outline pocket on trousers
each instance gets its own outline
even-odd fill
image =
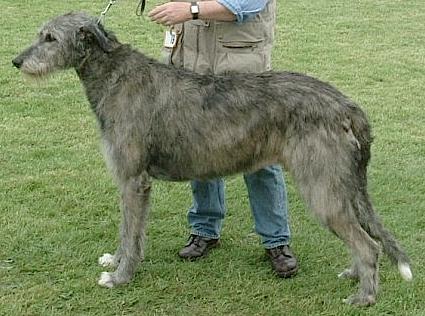
[[[227,72],[237,72],[252,73],[263,72],[270,69],[270,64],[266,54],[263,49],[263,41],[261,38],[256,40],[245,41],[235,40],[229,41],[219,40],[220,49],[217,52],[215,62],[215,73],[219,74]]]
[[[220,44],[222,48],[233,51],[234,52],[240,53],[247,52],[245,53],[250,53],[254,51],[259,47],[262,46],[263,40],[261,39],[257,39],[259,40],[243,41],[235,41],[237,40],[230,41],[220,40],[218,41]]]
[[[240,25],[236,25],[222,22],[217,22],[216,26],[216,30],[218,43],[218,49],[239,49],[243,50],[256,49],[261,49],[265,46],[267,32],[265,32],[263,23],[258,23],[251,21],[245,23]]]
[[[262,22],[254,21],[250,20],[240,25],[231,25],[224,23],[217,22],[217,43],[215,60],[214,64],[216,73],[233,72],[263,72],[271,69],[270,60],[270,46],[267,39],[268,33],[266,31]]]

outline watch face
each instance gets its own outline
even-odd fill
[[[191,6],[191,13],[193,14],[197,14],[199,13],[199,9],[198,5],[195,5]]]

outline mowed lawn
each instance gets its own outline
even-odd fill
[[[73,10],[83,10],[97,16],[104,8],[108,1],[0,1],[2,26],[0,32],[0,315],[381,315],[425,315],[425,258],[425,0],[298,1],[278,0],[278,24],[273,58],[274,68],[306,73],[331,83],[358,102],[369,116],[374,132],[373,154],[369,172],[369,189],[377,210],[388,228],[394,233],[411,257],[414,276],[413,283],[404,282],[386,257],[380,260],[380,292],[377,305],[366,309],[357,309],[343,304],[341,300],[356,290],[356,284],[336,277],[349,263],[349,255],[341,242],[319,225],[306,209],[291,181],[287,177],[293,240],[292,245],[300,264],[299,274],[289,281],[274,277],[254,229],[242,176],[228,177],[227,182],[227,215],[222,236],[222,246],[202,261],[188,263],[180,260],[176,254],[188,236],[186,211],[192,202],[189,183],[155,182],[145,261],[140,267],[132,283],[112,290],[100,288],[96,281],[103,268],[97,266],[97,257],[103,253],[113,251],[117,243],[119,219],[118,194],[102,160],[97,125],[73,70],[61,73],[40,84],[26,81],[11,64],[12,58],[32,41],[42,23],[54,16]],[[114,31],[122,42],[130,43],[149,55],[158,57],[163,40],[163,28],[135,15],[137,1],[117,1],[107,16],[106,27]],[[147,2],[147,10],[153,8],[157,0]]]

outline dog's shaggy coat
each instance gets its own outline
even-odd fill
[[[271,164],[280,163],[292,176],[307,204],[320,221],[349,247],[353,257],[352,266],[340,275],[360,280],[360,291],[349,297],[346,302],[359,305],[375,304],[378,282],[378,267],[379,241],[390,259],[399,266],[400,273],[406,279],[412,279],[408,258],[393,237],[383,226],[375,214],[367,192],[366,168],[370,158],[371,137],[369,124],[363,112],[356,104],[330,85],[305,75],[287,72],[270,72],[259,74],[234,74],[226,76],[201,75],[162,64],[121,43],[92,18],[83,13],[71,13],[53,19],[43,27],[36,42],[14,59],[13,64],[28,76],[42,77],[56,70],[74,68],[83,84],[92,109],[98,119],[107,161],[121,191],[123,216],[120,233],[121,241],[114,255],[107,254],[100,258],[100,264],[117,266],[116,271],[102,273],[99,284],[110,287],[129,282],[143,256],[144,240],[152,178],[174,181],[212,178],[242,172],[249,172]]]

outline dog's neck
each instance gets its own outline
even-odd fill
[[[108,81],[112,79],[111,76],[116,65],[113,58],[113,53],[106,53],[99,48],[87,51],[85,55],[75,68],[77,74],[85,89],[86,94],[92,108],[95,109],[101,100],[102,95],[104,95],[104,87],[106,87]],[[104,67],[105,64],[109,64],[111,67]]]
[[[120,44],[112,51],[107,53],[98,48],[88,52],[86,54],[75,69],[80,80],[83,85],[92,110],[100,121],[102,121],[101,112],[103,112],[103,103],[105,96],[108,97],[108,94],[104,92],[112,87],[114,90],[124,88],[128,85],[129,75],[131,78],[131,73],[135,71],[138,73],[137,82],[130,82],[138,86],[145,91],[146,96],[149,97],[152,84],[151,69],[152,64],[160,64],[160,63],[148,57],[126,44]],[[117,92],[111,91],[112,94]]]

